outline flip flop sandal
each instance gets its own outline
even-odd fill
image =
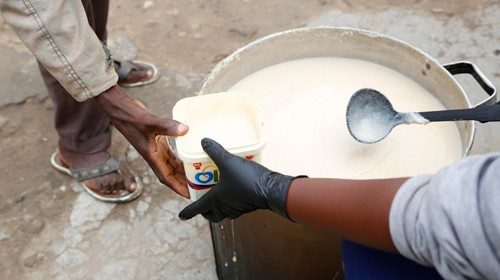
[[[153,83],[158,80],[159,76],[159,72],[156,66],[151,63],[139,60],[127,61],[119,61],[115,60],[114,62],[120,66],[117,72],[118,76],[118,82],[120,86],[125,87],[136,87]],[[132,70],[138,70],[135,65],[140,65],[144,67],[153,69],[153,75],[150,79],[133,83],[122,83],[125,78],[129,75]]]
[[[120,203],[132,201],[141,195],[143,191],[143,186],[139,178],[135,175],[135,180],[138,188],[132,193],[128,193],[122,196],[102,195],[87,187],[83,181],[94,178],[97,178],[110,173],[115,172],[121,173],[119,167],[120,163],[114,156],[110,156],[106,162],[86,168],[71,169],[63,166],[56,161],[57,151],[52,154],[50,161],[52,166],[57,170],[65,174],[70,176],[80,183],[87,193],[88,193],[96,199],[105,202]]]

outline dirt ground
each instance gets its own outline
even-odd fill
[[[160,185],[145,163],[118,133],[114,133],[112,150],[120,158],[129,162],[140,175],[147,191],[136,201],[122,205],[112,205],[94,201],[76,184],[50,167],[49,158],[56,146],[57,138],[52,122],[54,112],[34,60],[10,29],[0,19],[0,279],[216,279],[208,223],[200,218],[187,222],[177,220],[177,212],[188,203]],[[297,27],[322,25],[351,26],[374,30],[399,38],[420,48],[443,63],[459,60],[470,60],[476,63],[496,85],[500,85],[500,1],[433,0],[384,0],[380,1],[352,0],[185,0],[155,1],[121,0],[111,2],[108,30],[110,44],[115,56],[128,59],[135,58],[154,62],[161,71],[161,79],[151,86],[126,90],[129,94],[141,100],[158,115],[169,116],[173,105],[179,99],[195,93],[212,67],[237,48],[257,38],[275,32]],[[479,126],[473,154],[500,150],[500,130],[497,123]],[[458,78],[475,103],[485,97],[471,78]]]

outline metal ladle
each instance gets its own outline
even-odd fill
[[[374,89],[366,88],[358,91],[351,97],[347,107],[346,118],[348,130],[353,137],[360,142],[369,144],[378,142],[387,137],[394,127],[401,124],[426,124],[430,122],[472,120],[478,121],[482,123],[493,121],[500,121],[500,104],[484,106],[468,109],[446,110],[438,111],[402,113],[395,111],[389,100],[381,93]]]

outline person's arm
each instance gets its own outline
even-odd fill
[[[352,241],[386,251],[396,251],[389,230],[389,215],[391,204],[397,191],[408,178],[399,178],[395,179],[361,180],[327,179],[295,179],[290,186],[286,204],[289,218],[296,222],[332,232]]]
[[[269,209],[291,220],[318,228],[324,229],[348,239],[373,247],[389,251],[395,251],[389,232],[389,211],[394,195],[406,179],[366,180],[350,180],[295,178],[271,171],[259,164],[245,160],[230,154],[221,146],[213,140],[203,139],[202,144],[203,148],[214,161],[220,170],[222,180],[200,199],[184,209],[178,216],[182,219],[189,219],[198,214],[214,222],[218,222],[225,218],[235,218],[243,214],[259,209]]]
[[[188,127],[173,120],[154,116],[140,103],[126,95],[116,83],[118,78],[113,66],[112,58],[106,46],[101,43],[89,25],[81,0],[0,0],[0,11],[5,21],[14,31],[40,63],[47,69],[76,100],[84,101],[94,97],[110,118],[113,124],[137,150],[151,167],[160,181],[182,196],[189,198],[184,171],[182,164],[172,152],[164,136],[179,136],[187,133]]]

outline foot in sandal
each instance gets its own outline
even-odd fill
[[[53,167],[62,172],[73,177],[76,180],[80,182],[86,191],[96,199],[107,202],[125,202],[130,201],[138,197],[142,192],[142,186],[132,173],[126,164],[120,163],[117,159],[105,152],[87,155],[76,154],[59,148],[53,155],[51,159],[51,163]]]
[[[119,78],[117,83],[121,86],[126,87],[135,87],[150,84],[155,82],[159,77],[159,72],[155,65],[148,62],[136,60],[135,61],[127,60],[122,61],[114,60],[114,66]]]

